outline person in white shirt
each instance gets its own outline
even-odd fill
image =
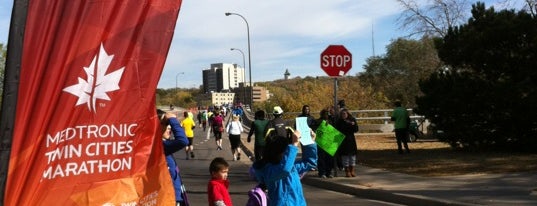
[[[233,115],[232,120],[227,126],[225,131],[229,134],[229,138],[231,146],[231,150],[233,157],[233,161],[240,160],[241,152],[241,151],[240,147],[242,143],[240,137],[241,139],[241,133],[243,132],[243,128],[242,125],[239,120],[239,116]]]

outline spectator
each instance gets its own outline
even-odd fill
[[[229,180],[227,179],[229,170],[229,165],[222,157],[217,157],[212,160],[210,164],[209,168],[211,179],[208,184],[208,188],[207,190],[209,206],[232,206],[232,201],[228,190],[229,186]]]
[[[339,111],[344,110],[342,109],[346,109],[345,99],[344,101],[343,99],[338,101],[338,105]]]
[[[188,144],[188,140],[183,129],[179,124],[179,123],[174,113],[167,113],[159,109],[157,110],[157,114],[160,120],[161,127],[163,131],[162,137],[164,149],[164,153],[171,178],[173,183],[175,194],[176,205],[184,205],[185,198],[183,196],[183,192],[187,192],[182,190],[182,181],[180,177],[179,172],[178,166],[172,154],[184,148]],[[171,138],[172,132],[174,138]]]
[[[251,142],[251,137],[254,133],[254,152],[255,160],[257,161],[261,159],[264,151],[265,145],[265,129],[268,125],[269,121],[265,119],[265,112],[262,110],[258,110],[255,114],[255,119],[252,123],[250,127],[250,130],[247,139],[248,142]]]
[[[294,131],[290,142],[286,136],[276,136],[267,140],[264,154],[261,160],[254,162],[253,166],[256,178],[260,183],[265,185],[268,191],[268,205],[273,206],[282,206],[286,205],[301,206],[307,205],[303,192],[300,180],[300,174],[304,173],[316,167],[317,157],[317,148],[316,144],[302,145],[302,154],[301,159],[295,160],[297,156],[300,136],[300,131]],[[313,139],[315,139],[315,133],[310,130]]]
[[[294,131],[292,127],[288,126],[286,121],[283,118],[283,112],[284,112],[281,107],[277,106],[275,106],[273,110],[274,119],[270,120],[265,130],[265,138],[269,138],[275,136],[283,136],[289,138],[287,139],[291,139]]]
[[[307,123],[310,128],[314,127],[315,123],[315,119],[314,117],[310,115],[310,107],[307,105],[303,105],[302,109],[302,113],[297,117],[307,117]]]
[[[336,129],[345,135],[345,137],[342,143],[338,149],[338,152],[341,157],[342,163],[345,171],[346,177],[355,177],[355,171],[354,169],[356,162],[357,146],[355,138],[354,133],[358,132],[359,129],[355,118],[351,116],[347,109],[344,109],[340,111],[340,116],[338,120],[335,125]]]
[[[403,154],[402,145],[403,144],[406,151],[406,153],[410,153],[410,151],[407,143],[408,141],[408,130],[410,122],[410,119],[407,111],[406,108],[402,107],[400,100],[396,100],[394,104],[395,108],[391,117],[391,120],[395,122],[394,125],[396,140],[397,140],[398,152],[399,154]]]
[[[335,111],[334,107],[329,107],[328,109],[329,113],[329,117],[328,117],[330,121],[328,122],[334,126],[337,121],[338,117],[338,115]],[[339,171],[343,171],[343,166],[341,158],[341,155],[339,154],[339,150],[334,154],[333,158],[337,166],[337,168]]]
[[[334,157],[329,154],[321,148],[318,146],[317,151],[318,149],[318,161],[317,165],[318,175],[321,178],[333,178],[332,171],[334,167]],[[314,129],[315,130],[316,130],[318,126],[324,122],[324,124],[333,124],[330,118],[328,109],[323,109],[320,113],[320,117],[316,122]]]

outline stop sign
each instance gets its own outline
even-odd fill
[[[343,76],[351,69],[352,65],[352,54],[342,45],[329,45],[321,54],[320,63],[322,68],[328,76],[332,77],[336,77]]]

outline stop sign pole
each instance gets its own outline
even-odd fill
[[[352,67],[352,54],[342,45],[330,45],[320,54],[320,65],[327,75],[334,78],[334,108],[337,116],[339,113],[337,102],[337,98],[338,80],[339,77],[343,77]]]

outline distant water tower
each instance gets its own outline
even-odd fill
[[[288,70],[287,68],[284,74],[284,79],[287,80],[289,79],[287,78],[291,75],[290,74]]]

